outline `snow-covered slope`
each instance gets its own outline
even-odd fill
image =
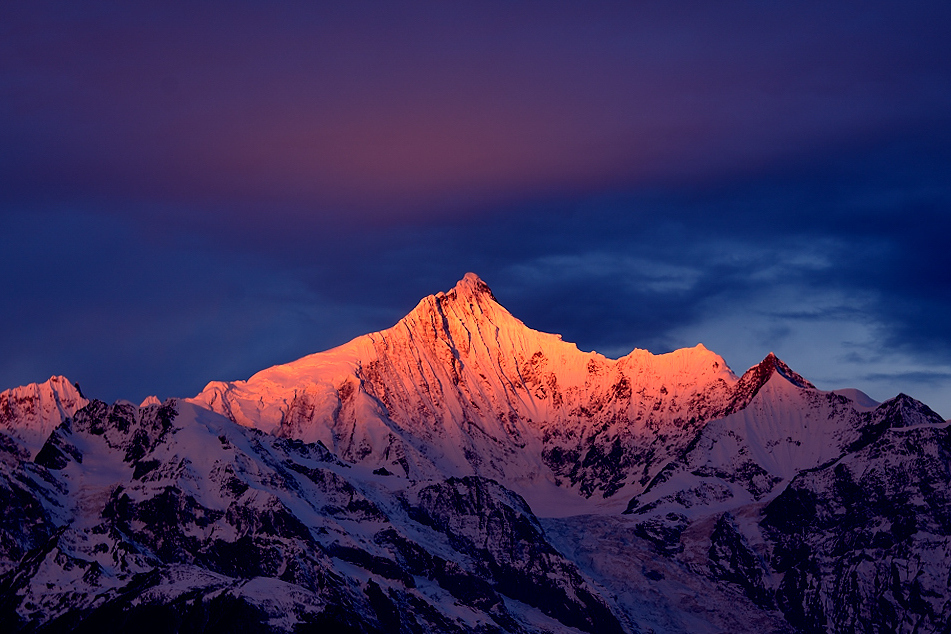
[[[10,435],[29,455],[34,456],[50,434],[61,422],[88,403],[77,386],[62,376],[54,376],[42,384],[34,383],[0,392],[0,432]]]
[[[667,461],[683,449],[703,423],[739,405],[744,395],[736,392],[737,379],[721,357],[700,346],[659,356],[639,349],[617,360],[584,351],[554,335],[531,330],[498,304],[489,288],[471,272],[450,291],[424,298],[413,311],[392,328],[358,338],[338,348],[259,372],[247,381],[211,383],[193,400],[244,425],[288,437],[322,442],[345,460],[395,469],[412,478],[473,474],[494,478],[526,494],[546,483],[572,488],[586,497],[598,492],[607,497],[627,485],[642,487]]]
[[[490,480],[474,477],[417,484],[342,463],[321,445],[283,439],[243,427],[203,408],[174,400],[144,408],[93,401],[54,431],[33,462],[0,450],[1,464],[15,464],[0,480],[0,494],[32,501],[30,505],[8,506],[0,523],[0,630],[5,631],[244,631],[449,632],[623,632],[627,630],[582,572],[551,545],[537,520],[523,499]]]

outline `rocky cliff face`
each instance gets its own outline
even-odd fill
[[[556,336],[533,331],[510,315],[476,276],[468,276],[451,291],[428,297],[396,326],[235,383],[211,383],[196,399],[107,404],[88,400],[64,377],[0,393],[0,628],[13,632],[103,631],[580,632],[768,632],[946,631],[949,616],[951,548],[951,425],[907,395],[879,405],[855,391],[822,392],[772,354],[739,377],[703,346],[658,356],[637,350],[617,361],[580,350]]]

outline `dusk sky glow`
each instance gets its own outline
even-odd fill
[[[773,3],[751,2],[704,3],[402,3],[398,6],[230,3],[24,3],[0,7],[0,259],[6,298],[0,305],[0,390],[62,374],[101,400],[195,395],[210,379],[233,380],[391,325],[426,295],[448,289],[469,270],[482,276],[502,304],[527,325],[614,357],[642,347],[657,353],[702,342],[740,373],[772,351],[823,390],[855,386],[881,401],[904,391],[951,418],[951,7],[945,2]]]

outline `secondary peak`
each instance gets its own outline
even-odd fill
[[[768,379],[774,372],[778,373],[795,385],[802,388],[815,389],[814,385],[793,370],[771,351],[761,363],[750,370],[751,371],[758,369],[764,379]]]

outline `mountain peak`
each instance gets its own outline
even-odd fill
[[[445,295],[471,299],[476,299],[482,296],[487,296],[492,300],[497,301],[490,288],[478,275],[472,272],[467,272],[464,277]]]
[[[736,385],[732,402],[725,412],[730,413],[745,408],[767,382],[777,373],[795,386],[805,389],[816,389],[814,385],[793,370],[771,351],[760,363],[748,369],[742,376]]]
[[[774,372],[779,374],[795,385],[801,388],[816,389],[814,385],[803,377],[794,371],[784,362],[780,359],[771,351],[758,366],[750,369],[748,373],[758,369],[757,373],[763,376],[765,380],[769,379]]]
[[[925,404],[904,393],[900,393],[896,396],[882,403],[877,409],[889,423],[888,427],[908,427],[916,425],[939,425],[945,422],[942,418]]]
[[[65,376],[52,376],[46,382],[29,384],[0,392],[0,430],[14,437],[32,456],[38,451],[51,431],[64,420],[70,417],[89,402],[82,394],[77,383],[70,382]]]
[[[448,291],[436,293],[423,298],[412,311],[401,320],[400,324],[409,325],[414,322],[430,322],[434,319],[441,321],[449,314],[454,314],[466,322],[477,316],[483,316],[490,312],[498,319],[502,314],[510,316],[497,300],[488,285],[475,273],[469,272]]]
[[[487,284],[477,274],[469,272],[448,291],[436,293],[423,298],[412,311],[397,324],[397,329],[404,326],[413,329],[422,325],[426,330],[444,331],[456,322],[467,324],[466,329],[475,328],[475,324],[489,322],[493,324],[493,328],[506,330],[524,328],[524,324],[512,316],[498,301]],[[393,335],[390,329],[379,333],[385,337]]]

